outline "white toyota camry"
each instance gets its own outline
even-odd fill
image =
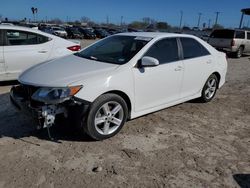
[[[212,100],[216,93],[217,89],[221,87],[225,82],[227,67],[226,55],[216,50],[208,44],[196,37],[189,35],[161,33],[145,33],[124,33],[115,35],[104,39],[72,55],[37,65],[25,71],[19,78],[20,85],[13,87],[11,91],[11,101],[18,109],[31,111],[37,120],[39,120],[40,127],[47,128],[53,125],[58,115],[63,115],[82,127],[82,130],[94,139],[98,140],[102,140],[113,136],[119,132],[127,120],[131,119],[197,98],[204,102],[208,102]]]
[[[80,50],[80,45],[74,43],[58,37],[42,32],[38,30],[29,28],[16,26],[0,25],[0,81],[12,80],[16,80],[19,74],[24,70],[36,64],[42,63],[42,62],[60,57],[72,54]]]

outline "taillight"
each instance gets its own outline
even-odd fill
[[[231,42],[231,46],[235,46],[235,40],[232,40]]]
[[[74,45],[76,46],[71,46],[66,49],[68,49],[72,51],[77,51],[81,50],[81,46],[79,45]]]

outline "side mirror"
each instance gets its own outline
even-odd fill
[[[160,65],[159,64],[159,60],[158,60],[155,58],[147,56],[144,56],[141,60],[141,67],[152,67]]]

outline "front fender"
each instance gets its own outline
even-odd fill
[[[75,85],[83,85],[83,88],[74,96],[76,97],[83,100],[88,101],[91,103],[100,96],[105,93],[112,91],[119,91],[126,94],[129,98],[131,103],[131,108],[133,108],[134,100],[134,83],[132,73],[133,72],[129,69],[125,71],[118,71],[115,73],[111,75],[109,75],[105,77],[102,76],[98,78],[95,78],[75,83]]]

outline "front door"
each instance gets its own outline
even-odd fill
[[[160,106],[177,100],[180,98],[180,92],[183,73],[183,69],[182,62],[179,57],[179,51],[176,38],[167,38],[159,41],[152,45],[152,47],[148,50],[144,56],[147,56],[155,58],[159,60],[160,65],[154,67],[134,68],[133,71],[135,83],[135,111],[137,112]]]

